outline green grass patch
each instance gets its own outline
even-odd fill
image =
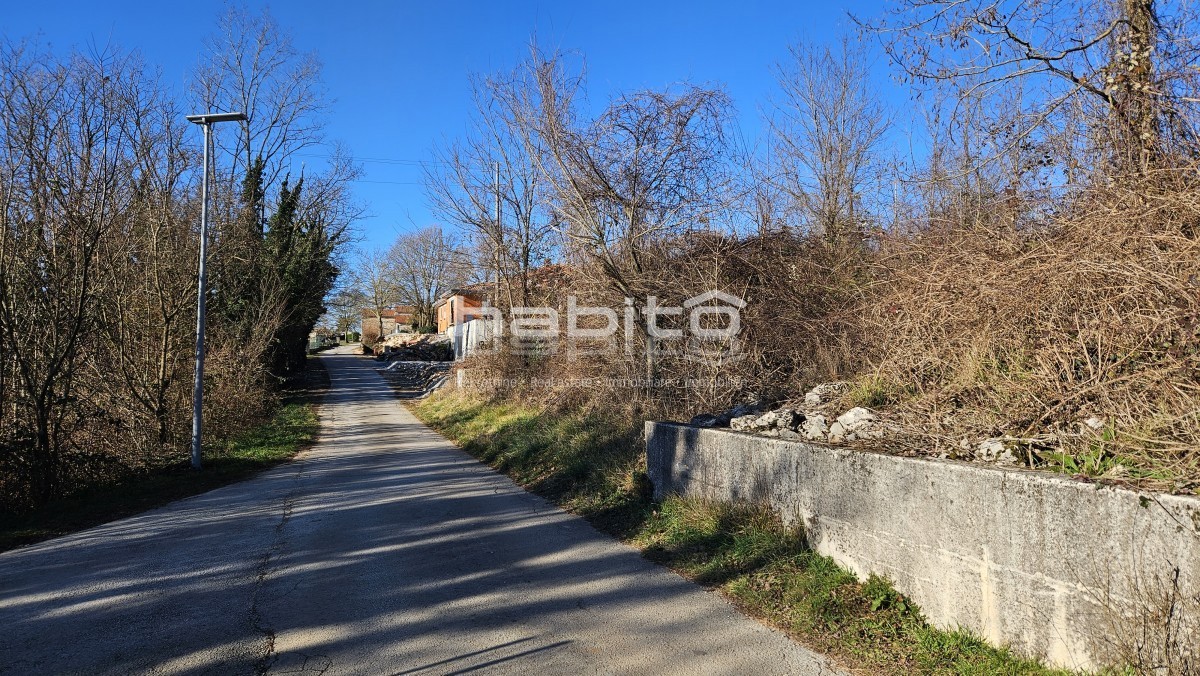
[[[895,404],[915,394],[911,386],[903,387],[889,379],[876,375],[864,377],[853,383],[846,396],[847,403],[852,406],[859,406],[872,409],[879,408]]]
[[[672,498],[660,504],[651,500],[651,488],[645,474],[640,425],[593,414],[581,415],[536,410],[509,403],[487,403],[454,393],[441,393],[410,405],[420,418],[480,459],[505,472],[526,487],[589,519],[594,525],[640,548],[646,557],[704,585],[719,589],[746,612],[785,630],[797,640],[835,658],[842,665],[871,673],[998,674],[1063,674],[990,645],[968,633],[942,631],[929,626],[916,606],[895,591],[885,579],[873,577],[864,582],[808,548],[803,532],[785,527],[771,511],[748,505],[717,504],[691,499]]]
[[[438,395],[413,403],[412,408],[421,419],[454,441],[465,450],[510,476],[524,487],[586,517],[601,529],[625,538],[639,528],[650,508],[650,484],[645,474],[638,430],[629,425],[598,414],[575,416],[547,413],[509,404],[481,402],[457,396]]]
[[[807,547],[802,531],[785,527],[771,511],[748,505],[715,504],[693,499],[670,498],[657,509],[633,541],[651,559],[671,567],[699,583],[718,588],[747,612],[766,620],[819,651],[837,658],[842,664],[876,673],[1010,674],[1062,674],[989,645],[968,633],[940,631],[929,626],[913,603],[894,590],[886,579],[873,576],[864,582]]]
[[[288,460],[314,440],[319,426],[315,403],[295,401],[282,405],[268,421],[232,439],[206,448],[203,471],[192,470],[189,461],[183,460],[155,471],[133,476],[119,482],[85,488],[27,515],[0,517],[0,551],[73,532],[133,514],[244,479],[259,471]]]

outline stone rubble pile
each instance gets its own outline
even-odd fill
[[[1016,465],[1019,461],[1014,451],[1017,446],[1016,439],[1003,438],[989,438],[980,442],[972,449],[969,441],[965,439],[960,442],[960,448],[972,455],[977,460],[1005,465]]]
[[[425,396],[442,385],[447,379],[453,363],[442,361],[393,361],[386,367],[377,369],[402,398],[419,398]]]
[[[761,407],[756,404],[743,404],[721,413],[705,414],[701,414],[692,418],[689,424],[694,426],[707,428],[722,427],[730,427],[732,419],[741,417],[761,411]]]
[[[804,399],[804,404],[809,410],[813,410],[823,405],[827,404],[844,392],[850,385],[844,382],[831,382],[817,385],[806,393]]]
[[[878,439],[885,435],[887,429],[874,413],[864,408],[856,407],[847,411],[831,423],[823,413],[804,412],[786,408],[760,413],[753,413],[730,418],[729,425],[731,430],[787,439],[839,443],[865,439]]]
[[[734,431],[790,440],[837,444],[881,439],[890,436],[899,438],[900,428],[881,419],[877,413],[862,407],[852,407],[833,418],[836,401],[847,391],[848,383],[833,382],[817,385],[805,394],[803,409],[785,408],[766,410],[761,404],[745,404],[721,413],[708,413],[695,416],[688,424],[700,427],[727,427]],[[1059,448],[1066,437],[1097,437],[1108,427],[1104,419],[1093,416],[1075,423],[1078,429],[1063,429],[1031,438],[1023,438],[1006,435],[974,441],[964,438],[938,455],[942,458],[990,463],[999,466],[1036,466],[1042,453]],[[1126,468],[1118,464],[1105,476],[1118,477]]]
[[[853,407],[832,421],[823,413],[817,410],[819,406],[826,406],[845,389],[846,383],[824,383],[806,393],[804,411],[788,408],[766,411],[755,405],[744,405],[723,413],[697,415],[689,423],[701,427],[728,427],[732,430],[785,439],[837,443],[849,442],[861,439],[878,439],[885,435],[887,428],[873,411],[860,407]]]
[[[380,361],[448,361],[453,359],[453,353],[448,340],[445,336],[434,334],[400,334],[389,337],[382,347],[382,352],[375,357]]]

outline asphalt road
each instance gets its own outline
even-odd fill
[[[396,401],[368,359],[345,355],[323,356],[334,385],[321,413],[321,440],[295,461],[243,482],[67,537],[0,554],[0,673],[126,673],[219,674],[254,673],[394,674],[438,673],[831,674],[824,659],[741,614],[718,596],[684,580],[474,461],[420,423]]]

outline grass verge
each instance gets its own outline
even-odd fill
[[[942,631],[928,626],[917,607],[895,591],[885,579],[873,577],[864,582],[808,548],[802,533],[785,527],[776,516],[762,508],[675,498],[655,504],[644,469],[639,431],[624,422],[597,415],[574,415],[542,411],[505,403],[487,403],[452,393],[439,393],[410,406],[420,418],[472,454],[509,475],[529,489],[588,519],[597,527],[639,547],[647,558],[662,564],[699,583],[718,589],[747,613],[764,620],[848,668],[874,673],[997,674],[1064,674],[989,645],[968,633]]]
[[[81,530],[163,505],[172,501],[198,494],[247,478],[260,471],[288,460],[314,440],[319,426],[313,387],[304,392],[296,393],[282,404],[268,421],[234,438],[205,448],[204,469],[199,472],[192,470],[188,461],[182,461],[145,474],[134,476],[119,482],[95,486],[76,492],[27,515],[0,517],[0,552]]]

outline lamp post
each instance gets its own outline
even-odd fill
[[[212,125],[219,122],[234,121],[244,121],[248,118],[243,112],[232,113],[211,113],[186,116],[187,121],[203,126],[204,138],[201,223],[198,280],[198,293],[193,400],[193,413],[191,447],[191,464],[194,469],[201,470],[202,411],[203,393],[202,385],[204,361],[204,347],[206,320],[206,266],[209,210],[209,185],[212,138]]]

